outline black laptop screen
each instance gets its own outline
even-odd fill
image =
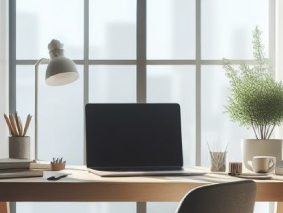
[[[183,165],[180,108],[178,104],[86,104],[86,138],[87,166],[91,168],[99,168],[140,167],[182,167]]]

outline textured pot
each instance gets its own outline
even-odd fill
[[[254,156],[272,156],[276,158],[276,162],[281,161],[282,161],[282,140],[272,139],[265,140],[257,139],[243,139],[241,144],[242,150],[242,155],[243,163],[244,167],[251,171],[253,171],[253,170],[249,162],[251,162],[252,161]]]
[[[30,159],[30,137],[9,137],[9,158],[22,159]]]

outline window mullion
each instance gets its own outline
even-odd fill
[[[83,63],[84,69],[84,77],[83,81],[84,89],[83,87],[84,99],[84,107],[89,101],[89,0],[84,0],[84,60],[83,58],[84,65]],[[84,148],[83,161],[86,166],[86,147],[85,122],[84,123]]]
[[[9,112],[13,114],[16,110],[16,0],[10,0],[9,3]]]
[[[137,91],[137,102],[140,103],[145,103],[146,101],[146,0],[137,0],[137,42],[136,46],[137,48],[137,77],[136,75],[137,85],[136,87]]]
[[[196,136],[196,149],[195,164],[198,166],[202,165],[201,164],[201,0],[197,0],[196,3],[196,80],[196,89],[195,93],[196,97],[196,106],[195,104],[196,110],[196,128],[195,132]]]

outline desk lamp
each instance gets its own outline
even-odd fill
[[[43,58],[38,61],[35,65],[35,141],[35,160],[38,160],[38,68],[41,63],[48,64],[46,71],[45,80],[46,84],[50,86],[62,86],[73,82],[77,80],[79,76],[75,63],[71,60],[64,56],[63,44],[58,40],[53,39],[48,46],[49,51],[50,59]]]

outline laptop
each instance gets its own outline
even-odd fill
[[[187,169],[183,169],[183,158],[181,128],[181,117],[179,104],[173,104],[87,104],[85,109],[86,111],[86,145],[87,167],[91,169],[90,171],[101,176],[145,176],[176,175],[201,175],[205,173],[197,170]]]

